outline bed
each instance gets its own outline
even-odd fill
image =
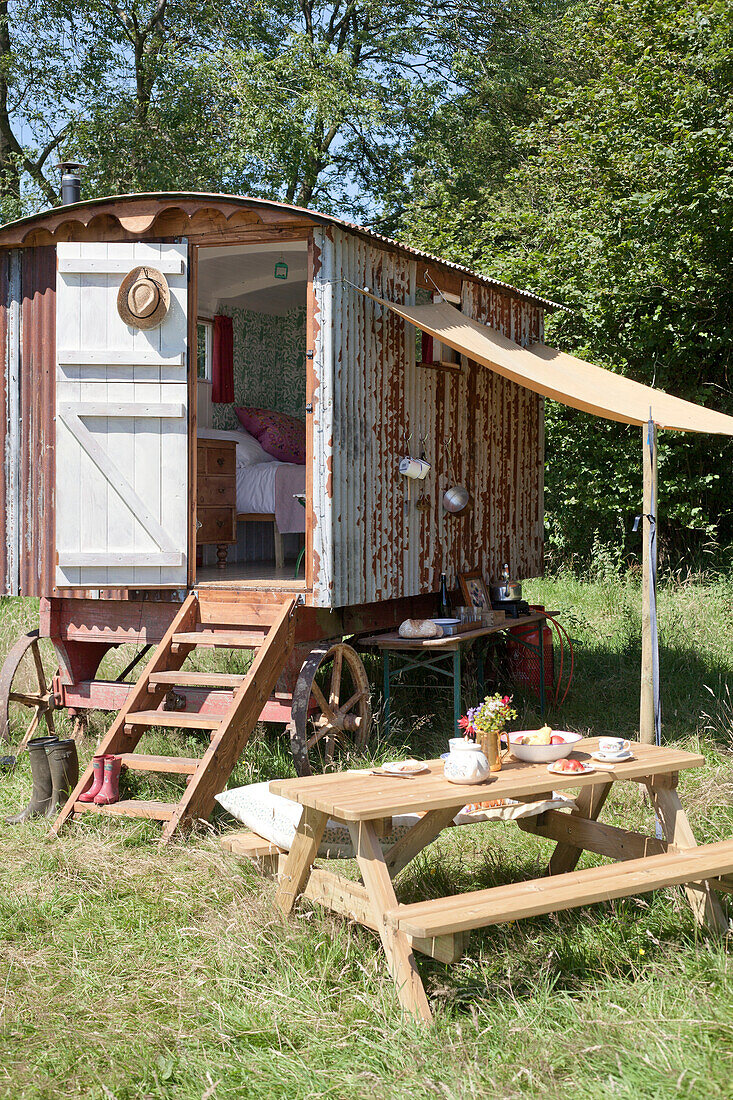
[[[284,566],[283,533],[305,533],[305,510],[302,504],[305,492],[305,466],[278,461],[266,453],[254,437],[242,429],[237,431],[225,431],[213,429],[200,429],[198,434],[202,437],[236,442],[236,509],[238,522],[272,523],[273,527],[276,569]]]

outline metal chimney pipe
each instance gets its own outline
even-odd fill
[[[61,162],[55,166],[61,171],[61,196],[62,204],[67,205],[81,201],[81,179],[79,173],[86,166],[76,162],[66,162]]]

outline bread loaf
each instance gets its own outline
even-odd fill
[[[398,632],[401,638],[412,639],[420,639],[433,638],[442,636],[442,628],[437,624],[431,620],[411,619],[407,619],[400,626]]]

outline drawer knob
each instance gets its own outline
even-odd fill
[[[219,457],[217,460],[217,464],[220,466],[222,466],[224,465],[224,461],[223,457]]]

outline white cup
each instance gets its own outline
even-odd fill
[[[431,464],[425,460],[407,456],[400,461],[399,472],[411,479],[424,480],[431,469]]]
[[[599,749],[602,754],[609,757],[623,755],[630,750],[630,742],[622,738],[612,737],[603,737],[599,739]]]

